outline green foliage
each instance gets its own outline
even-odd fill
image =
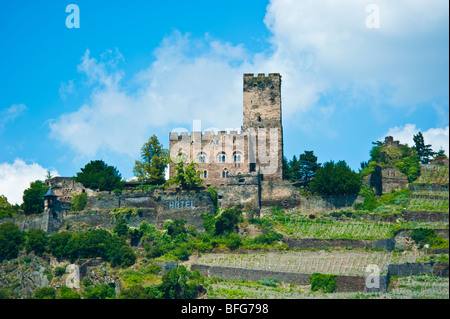
[[[138,181],[153,185],[161,185],[165,183],[165,169],[169,161],[169,151],[162,146],[155,135],[154,135],[149,138],[148,142],[143,145],[141,149],[141,161],[135,161],[135,165],[133,169],[133,172],[138,179]]]
[[[13,223],[4,223],[0,225],[0,261],[13,259],[17,258],[19,251],[25,242],[25,233],[19,230],[18,226]]]
[[[188,271],[184,266],[180,266],[177,268],[175,268],[165,274],[162,278],[162,284],[158,288],[161,293],[164,299],[193,299],[199,296],[200,289],[201,277],[198,271],[192,272]]]
[[[359,194],[364,198],[363,202],[363,206],[362,208],[363,210],[374,211],[379,205],[375,194],[375,190],[370,188],[369,186],[362,186]]]
[[[83,297],[86,299],[113,299],[116,297],[114,288],[113,287],[106,284],[100,284],[102,285],[92,286],[87,286],[83,293]]]
[[[210,186],[208,189],[208,191],[210,195],[211,199],[213,203],[213,209],[216,214],[218,210],[218,200],[217,202],[218,193],[215,187]]]
[[[50,253],[58,259],[61,259],[69,254],[67,252],[69,240],[73,237],[72,236],[71,234],[67,232],[64,232],[60,233],[54,233],[49,236],[48,244],[49,250]]]
[[[422,132],[417,133],[419,134],[413,136],[413,140],[415,144],[414,148],[416,151],[418,155],[419,160],[424,164],[428,164],[429,158],[434,156],[437,154],[432,150],[431,145],[426,145],[424,141],[424,138]]]
[[[97,189],[101,191],[112,191],[115,189],[123,189],[124,184],[121,180],[121,175],[117,169],[113,166],[109,166],[102,160],[95,160],[97,161],[92,161],[85,165],[85,167],[81,169],[81,172],[78,172],[75,178],[76,181],[82,183],[85,187],[93,189]]]
[[[316,161],[318,160],[317,156],[315,156],[313,151],[305,151],[304,153],[300,155],[299,162],[300,169],[301,179],[308,181],[314,177],[317,170],[321,165]]]
[[[54,288],[48,287],[42,287],[36,291],[33,299],[56,299],[56,292]]]
[[[10,204],[7,199],[6,196],[2,195],[0,195],[0,219],[5,218],[10,218],[14,216],[17,212],[18,211],[18,207],[16,207]]]
[[[407,177],[409,182],[411,182],[415,180],[419,177],[421,172],[420,168],[419,157],[417,153],[416,152],[412,152],[409,156],[404,157],[398,161],[394,162],[394,166],[401,172],[405,174]]]
[[[44,209],[44,201],[43,197],[49,189],[44,182],[38,180],[30,183],[30,187],[24,191],[23,200],[23,208],[24,212],[28,215],[33,214],[39,214],[43,213]]]
[[[330,274],[313,273],[310,278],[311,290],[311,291],[315,292],[320,290],[321,291],[325,293],[331,293],[335,291],[336,287],[336,276],[331,274]]]
[[[427,244],[429,245],[429,248],[443,248],[448,247],[448,240],[446,241],[441,237],[437,236],[437,235],[433,229],[430,229],[421,228],[417,229],[414,229],[411,234],[410,237],[418,244],[422,247]]]
[[[186,220],[182,219],[175,219],[173,222],[168,225],[167,226],[167,230],[168,234],[174,238],[177,237],[181,238],[185,238],[186,233],[187,233],[185,225],[186,224]],[[178,237],[181,236],[183,237]]]
[[[119,299],[155,299],[155,296],[149,293],[149,291],[142,286],[140,285],[134,285],[129,288],[123,289],[120,294]]]
[[[47,249],[48,239],[47,235],[43,230],[39,229],[31,229],[27,232],[26,236],[26,240],[25,245],[27,253],[33,251],[38,255],[42,255]]]
[[[186,165],[186,168],[183,161],[181,161],[174,167],[175,174],[165,183],[168,185],[175,185],[179,186],[183,189],[189,191],[198,189],[202,186],[203,180],[200,176],[201,172],[196,170],[195,167],[199,165],[193,162]]]
[[[360,173],[361,177],[365,177],[369,175],[374,172],[377,165],[377,162],[373,160],[371,160],[361,171]]]
[[[324,163],[323,167],[317,169],[314,179],[310,183],[311,190],[316,193],[322,195],[350,195],[357,194],[359,193],[362,182],[360,175],[352,171],[345,161],[340,161],[335,164],[333,161]]]
[[[71,209],[73,211],[82,211],[85,209],[87,202],[87,192],[86,194],[85,192],[80,194],[72,196]]]
[[[129,229],[128,224],[128,222],[123,218],[119,218],[116,222],[116,224],[113,230],[113,232],[117,234],[119,237],[122,236],[126,237]]]
[[[265,244],[269,245],[279,241],[282,239],[283,235],[278,233],[274,231],[265,231],[260,235],[255,238],[254,237],[254,242],[258,244]]]
[[[208,234],[214,234],[215,232],[215,226],[216,218],[213,214],[207,213],[201,213],[201,216],[203,220],[203,225],[205,229]]]
[[[221,235],[239,231],[238,230],[238,224],[242,218],[242,214],[241,210],[236,207],[220,210],[216,218],[215,227],[215,231],[216,235]]]
[[[75,292],[69,288],[65,286],[61,286],[63,287],[59,288],[59,299],[81,299],[81,295]]]

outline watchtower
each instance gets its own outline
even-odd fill
[[[281,101],[281,75],[278,73],[270,73],[267,77],[263,72],[255,76],[252,74],[244,74],[243,82],[243,132],[254,132],[256,135],[256,139],[249,138],[249,149],[253,149],[254,155],[255,163],[250,163],[250,172],[260,171],[264,180],[282,180],[283,140]]]

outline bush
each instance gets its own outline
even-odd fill
[[[226,241],[227,246],[232,250],[236,249],[240,246],[242,245],[242,241],[241,237],[237,234],[235,233],[231,233]]]
[[[43,287],[36,291],[35,296],[34,294],[34,299],[56,299],[56,293],[54,288],[48,287]]]
[[[74,195],[72,196],[71,209],[73,211],[82,211],[85,209],[87,202],[87,193],[80,193],[82,194]]]
[[[59,290],[60,294],[59,299],[81,299],[81,297],[80,295],[69,288],[65,286],[62,286]]]
[[[13,259],[17,257],[20,249],[25,242],[25,233],[19,230],[18,226],[13,223],[5,223],[0,225],[0,261]]]
[[[43,230],[39,229],[30,229],[27,233],[26,237],[26,241],[25,245],[27,253],[33,251],[38,255],[42,255],[47,249],[48,239],[47,235]]]
[[[336,276],[331,274],[330,274],[313,273],[311,277],[310,276],[311,291],[315,292],[320,290],[321,291],[325,293],[333,293],[336,288],[337,283],[336,282]]]
[[[283,235],[278,233],[274,231],[268,231],[264,232],[255,238],[254,241],[257,244],[267,244],[269,245],[282,239]]]
[[[433,229],[428,229],[421,228],[413,230],[410,236],[420,247],[422,247],[427,244],[431,247],[428,248],[441,248],[448,247],[448,241],[446,241],[441,237],[437,236],[437,235]]]
[[[88,286],[85,290],[83,294],[85,299],[114,299],[115,297],[115,292],[114,288],[106,284],[101,284],[103,285],[92,286]]]
[[[231,207],[233,208],[225,209],[220,212],[215,223],[215,231],[216,235],[220,235],[239,231],[238,230],[238,223],[240,222],[242,215],[241,211],[235,207]]]

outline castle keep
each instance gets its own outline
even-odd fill
[[[243,124],[240,131],[220,131],[216,135],[214,131],[183,133],[179,134],[174,132],[170,133],[170,154],[175,163],[169,163],[169,176],[173,177],[177,158],[187,162],[193,161],[197,163],[205,186],[225,186],[229,184],[229,178],[244,175],[260,175],[262,180],[271,181],[282,181],[283,137],[281,105],[281,75],[277,73],[272,73],[267,76],[263,74],[244,74],[243,81]]]

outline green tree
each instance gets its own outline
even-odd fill
[[[296,156],[297,155],[294,155],[292,160],[289,163],[290,171],[291,181],[294,182],[301,180],[302,176],[300,163]]]
[[[103,160],[95,160],[97,161],[92,161],[85,165],[85,167],[81,169],[81,172],[78,172],[75,178],[76,181],[82,183],[85,187],[93,189],[98,189],[101,191],[111,191],[115,189],[122,189],[124,184],[121,181],[121,175],[115,167],[107,165]]]
[[[4,223],[0,225],[0,261],[13,259],[17,257],[20,249],[24,245],[25,241],[25,233],[21,231],[16,224],[12,223]]]
[[[283,180],[291,181],[292,179],[292,174],[290,165],[288,160],[284,155],[282,163],[283,167]]]
[[[129,230],[128,223],[125,218],[122,218],[118,219],[115,226],[113,230],[118,236],[127,236],[128,230]]]
[[[27,232],[26,236],[26,240],[25,245],[27,253],[34,251],[37,255],[41,255],[47,250],[48,238],[47,234],[42,230],[40,229],[31,229]]]
[[[48,244],[49,248],[49,252],[55,257],[58,259],[62,259],[68,255],[68,244],[72,236],[70,233],[66,232],[61,232],[63,233],[54,233],[49,236]]]
[[[24,212],[28,215],[33,214],[39,214],[43,213],[44,209],[44,199],[43,197],[49,189],[44,182],[38,180],[30,183],[30,187],[24,191],[23,200],[23,208]]]
[[[317,156],[315,156],[313,151],[305,151],[304,153],[300,155],[299,163],[301,179],[308,181],[312,179],[314,177],[317,170],[321,165],[316,161],[318,160]]]
[[[144,144],[141,149],[141,161],[136,160],[134,165],[133,172],[138,179],[138,181],[153,185],[161,185],[165,183],[165,169],[169,161],[169,151],[163,148],[163,145],[160,144],[156,136],[154,135],[150,137],[147,143]]]
[[[17,211],[14,206],[9,203],[5,195],[0,195],[0,219],[5,218],[11,218]]]
[[[352,195],[359,193],[362,183],[360,175],[351,170],[345,161],[340,161],[335,164],[334,161],[324,163],[323,167],[317,169],[314,179],[310,183],[311,190],[316,193],[322,195]]]
[[[216,219],[215,225],[215,229],[216,235],[228,234],[234,232],[238,232],[238,223],[241,221],[242,215],[241,211],[236,207],[225,209],[220,211]]]
[[[419,134],[413,136],[413,140],[415,144],[414,148],[416,151],[419,157],[419,159],[423,164],[427,164],[429,160],[429,158],[434,156],[436,154],[432,149],[430,144],[426,145],[424,139],[422,132],[417,133]]]
[[[183,161],[181,161],[174,167],[175,173],[166,183],[168,185],[176,185],[180,186],[183,190],[196,190],[202,186],[203,180],[200,176],[201,172],[196,170],[195,168],[198,164],[192,162],[186,165],[186,168]]]
[[[72,197],[71,206],[71,210],[74,211],[82,211],[85,209],[87,202],[87,193],[85,192],[80,194],[74,195]]]

